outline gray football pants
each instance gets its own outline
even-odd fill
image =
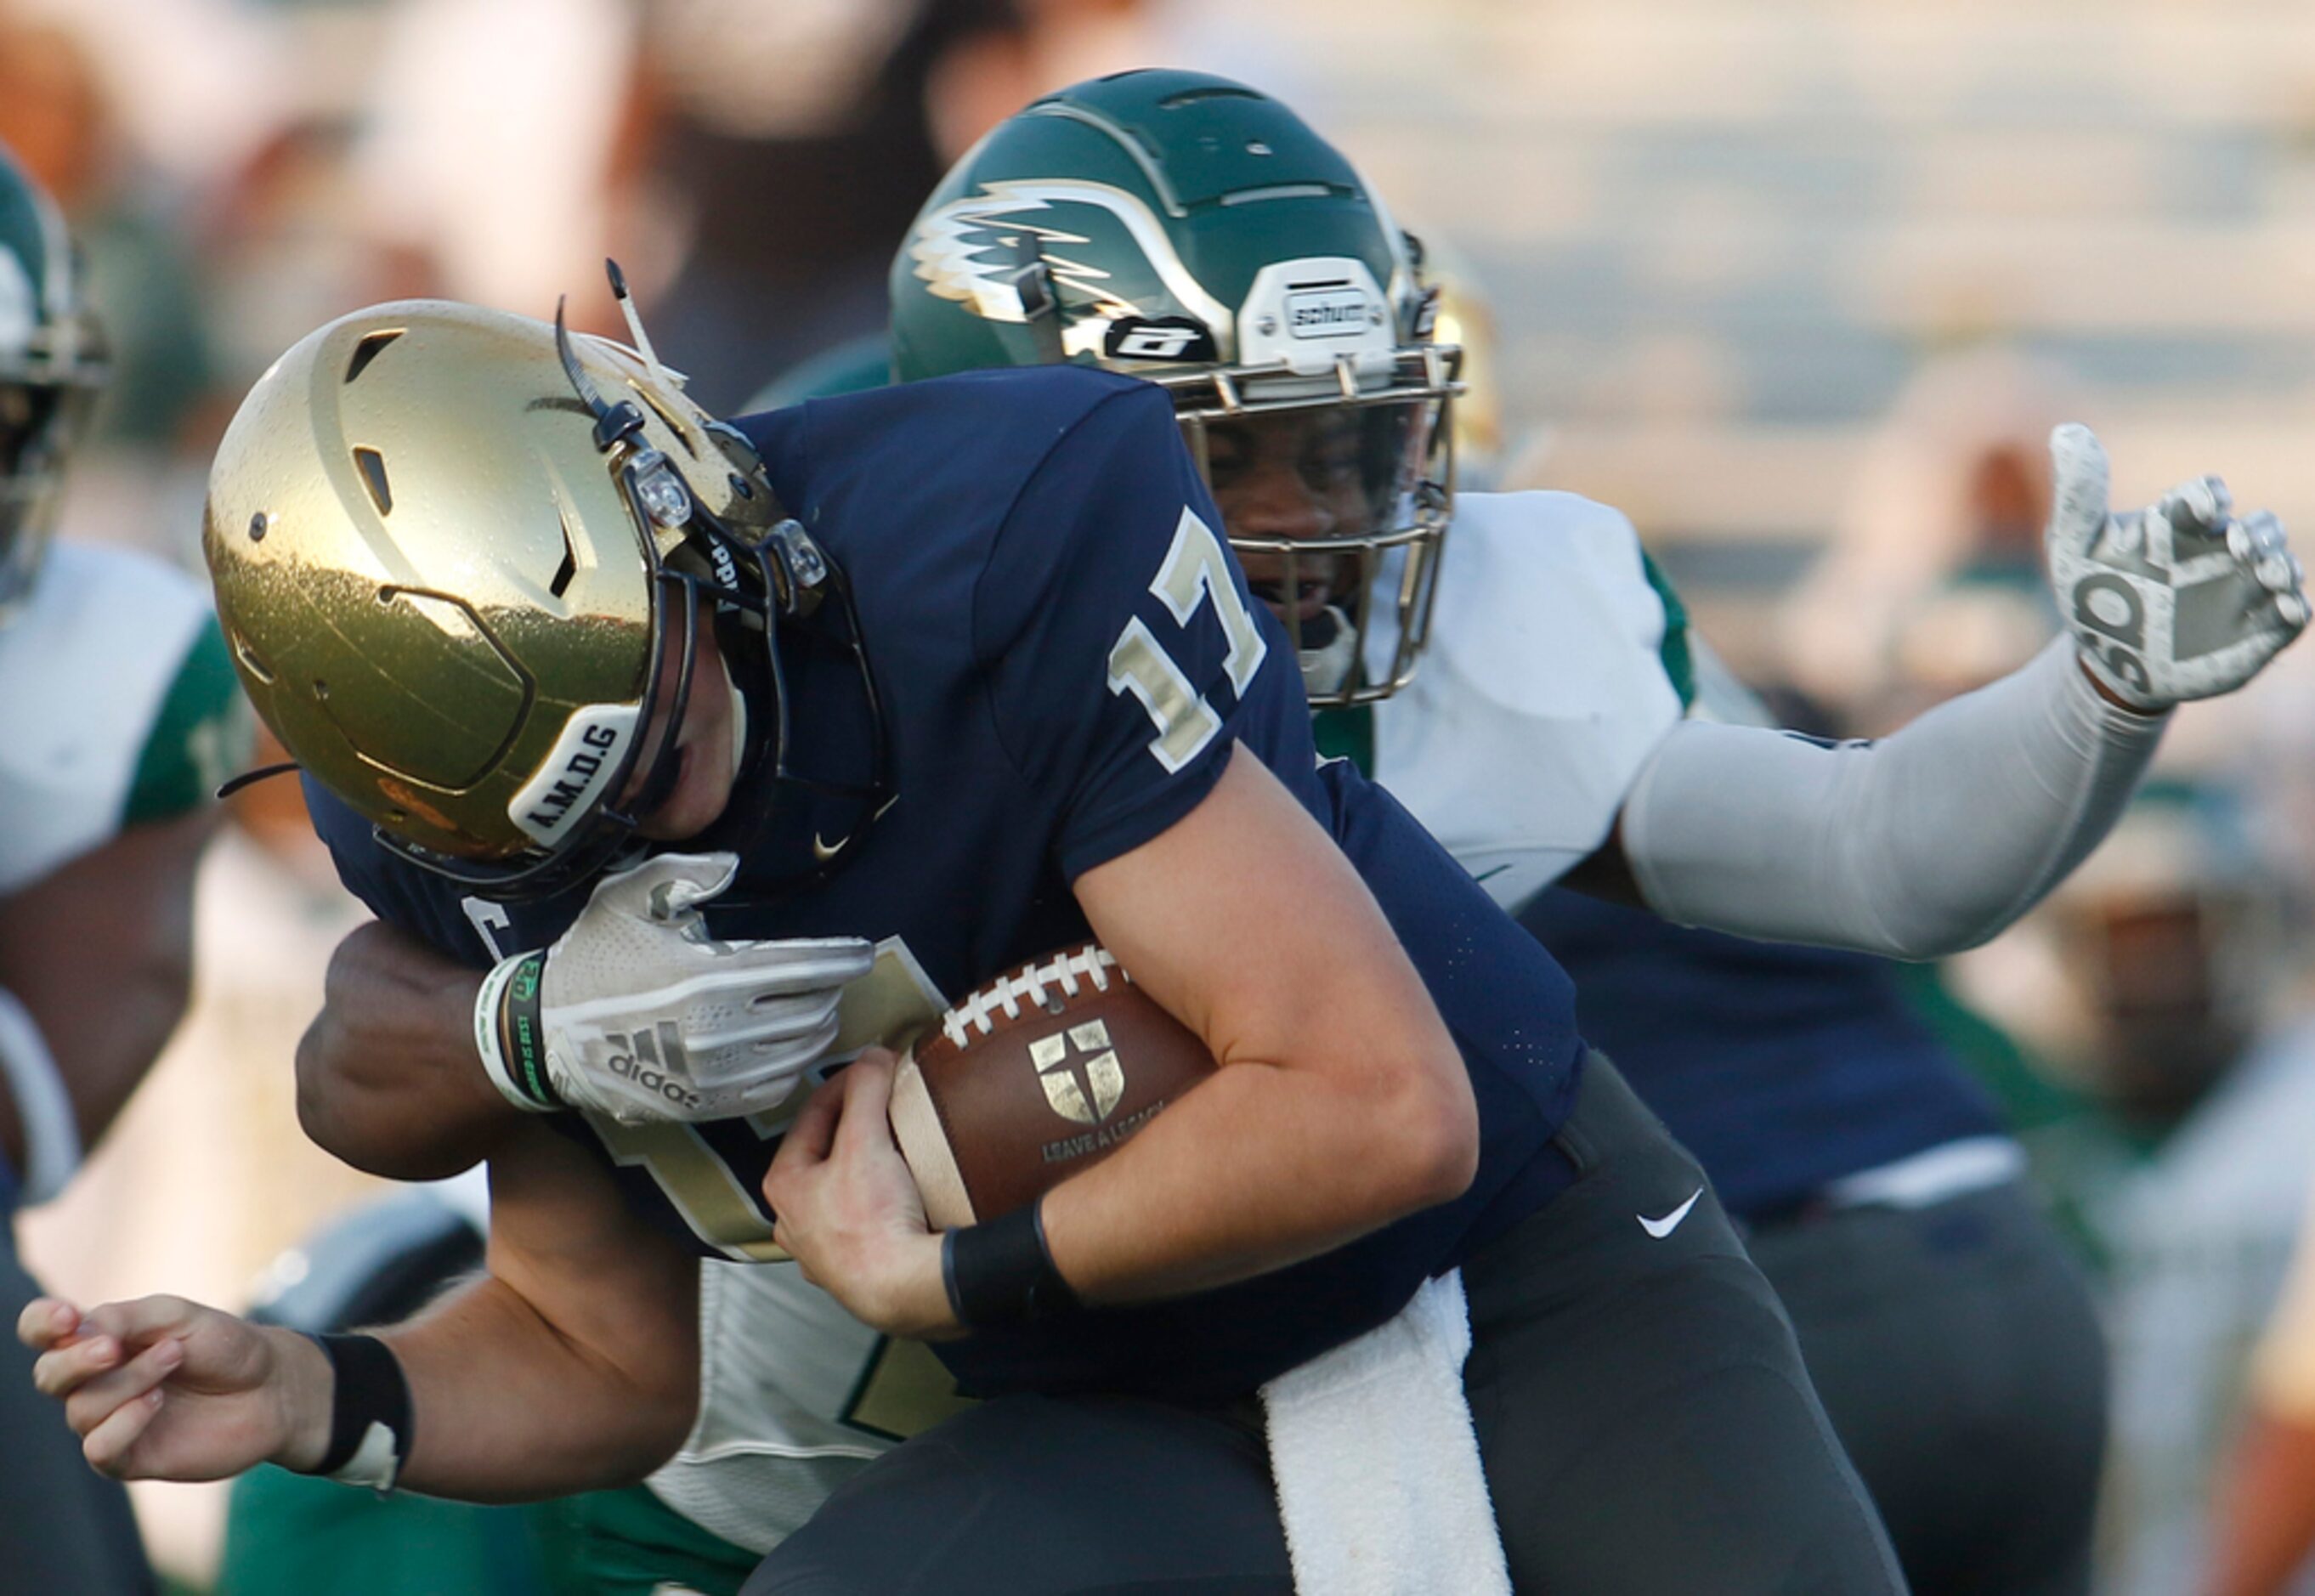
[[[1835,1210],[1757,1230],[1748,1239],[1753,1257],[1785,1300],[1822,1401],[1881,1512],[1917,1596],[1998,1592],[2004,1596],[2081,1596],[2089,1590],[2093,1521],[2106,1435],[2107,1351],[2088,1290],[2060,1238],[2020,1185],[2010,1184],[1911,1211],[1875,1206]]]
[[[60,1404],[34,1389],[31,1370],[36,1355],[15,1337],[16,1322],[25,1306],[42,1292],[17,1259],[8,1212],[0,1208],[0,1590],[106,1596],[153,1591],[154,1583],[124,1488],[95,1473],[85,1461]]]
[[[1582,1172],[1577,1183],[1463,1267],[1475,1343],[1464,1379],[1515,1584],[1522,1591],[1587,1593],[1859,1596],[1903,1589],[1887,1540],[1812,1390],[1787,1317],[1689,1157],[1596,1056],[1558,1144]],[[750,1577],[744,1596],[1188,1592],[1208,1596],[1275,1596],[1293,1589],[1255,1407],[1197,1410],[1144,1401],[1016,1396],[988,1403],[896,1449],[841,1489]],[[1663,1219],[1696,1195],[1685,1219],[1659,1239],[1639,1222]]]

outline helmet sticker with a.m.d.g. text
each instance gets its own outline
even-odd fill
[[[626,749],[636,732],[641,708],[634,705],[583,705],[572,713],[549,757],[508,805],[510,817],[521,830],[543,847],[553,847],[581,820],[593,812],[603,795],[602,788],[621,768]]]

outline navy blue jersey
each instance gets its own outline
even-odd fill
[[[1483,1158],[1469,1193],[1324,1257],[1211,1294],[953,1342],[937,1349],[970,1391],[1102,1389],[1202,1399],[1238,1393],[1396,1313],[1424,1277],[1448,1269],[1573,1178],[1548,1140],[1570,1106],[1581,1054],[1567,979],[1388,798],[1343,763],[1318,768],[1291,647],[1265,607],[1252,603],[1162,392],[1133,380],[1060,368],[979,373],[812,403],[742,421],[781,499],[849,574],[887,716],[897,800],[840,870],[817,886],[706,912],[723,937],[857,935],[898,949],[940,998],[951,1001],[1028,959],[1090,935],[1069,885],[1076,876],[1156,837],[1201,802],[1241,740],[1284,783],[1352,856],[1424,977],[1467,1060],[1481,1111]],[[705,1253],[762,1257],[770,1229],[758,1189],[781,1121],[635,1128],[557,1117],[600,1156],[633,1205]],[[468,964],[550,942],[584,903],[581,893],[539,904],[488,905],[375,847],[362,821],[308,785],[317,824],[348,884],[382,918]],[[818,739],[855,724],[848,669],[814,667],[803,640],[791,638],[792,767],[812,769]],[[807,866],[820,818],[801,800],[745,859],[735,897]]]
[[[1761,943],[1669,925],[1653,915],[1557,888],[1537,895],[1519,917],[1579,981],[1583,1028],[1705,1167],[1726,1209],[1744,1219],[1764,1219],[1805,1200],[1832,1181],[1955,1139],[1999,1130],[1992,1109],[1903,996],[1890,964],[1862,954]]]

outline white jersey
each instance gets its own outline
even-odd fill
[[[49,548],[24,606],[0,627],[0,896],[12,892],[113,837],[127,819],[132,792],[155,736],[166,733],[163,711],[210,615],[206,596],[192,579],[149,557],[113,546],[58,544]],[[214,776],[226,751],[222,745],[170,751],[177,764],[197,764]],[[220,734],[214,714],[188,720],[182,731],[217,740]]]
[[[764,1554],[804,1523],[827,1495],[890,1447],[963,1406],[946,1371],[925,1343],[886,1339],[852,1317],[831,1296],[805,1282],[794,1264],[739,1264],[707,1260],[701,1263],[701,1406],[693,1428],[678,1454],[645,1482],[657,1496],[692,1522],[752,1553]]]
[[[1636,531],[1619,512],[1568,493],[1459,494],[1428,646],[1413,685],[1374,707],[1377,776],[1505,907],[1516,907],[1601,844],[1642,762],[1683,713],[1681,696],[1663,663],[1666,609],[1646,577]],[[661,1500],[701,1527],[755,1553],[766,1552],[802,1523],[828,1494],[891,1445],[955,1410],[960,1402],[943,1368],[921,1343],[885,1342],[786,1264],[702,1264],[702,1409],[678,1456],[646,1482]]]
[[[1683,697],[1663,665],[1666,607],[1647,577],[1636,533],[1621,512],[1567,492],[1459,494],[1441,570],[1429,642],[1412,684],[1374,706],[1374,775],[1506,909],[1515,909],[1605,842],[1640,766],[1684,713]]]

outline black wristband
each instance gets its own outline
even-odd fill
[[[410,1453],[413,1429],[412,1405],[406,1377],[397,1357],[382,1340],[367,1334],[310,1335],[331,1363],[334,1376],[330,1440],[324,1456],[312,1471],[315,1474],[388,1490]],[[372,1432],[384,1430],[383,1454]]]
[[[537,1104],[550,1109],[563,1106],[545,1069],[545,1040],[541,1007],[541,990],[545,953],[531,953],[511,974],[503,1000],[501,1034],[511,1072],[519,1088]]]
[[[1043,1231],[1041,1198],[1033,1204],[999,1218],[945,1234],[942,1255],[944,1283],[952,1310],[969,1330],[1015,1325],[1077,1310],[1081,1304],[1054,1264]]]

